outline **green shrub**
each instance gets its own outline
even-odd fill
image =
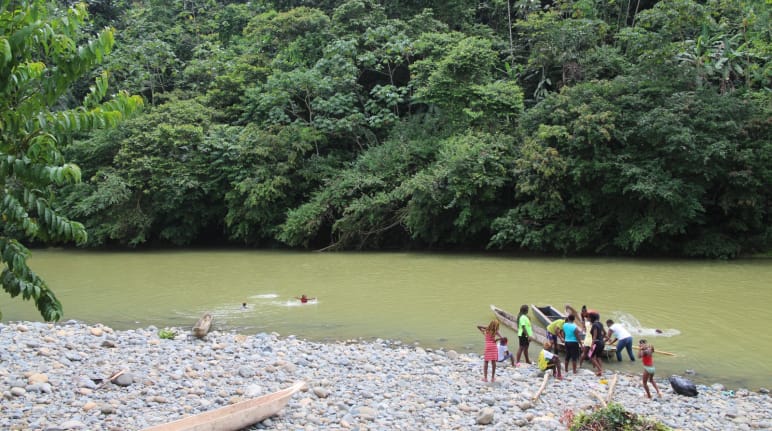
[[[655,421],[647,419],[634,413],[626,411],[620,404],[612,403],[606,407],[598,410],[590,414],[582,413],[575,417],[571,423],[570,430],[573,431],[670,431],[669,427]]]
[[[177,333],[173,330],[168,328],[164,328],[159,330],[158,333],[159,338],[164,339],[173,339],[176,337]]]

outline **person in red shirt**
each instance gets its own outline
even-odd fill
[[[652,398],[648,386],[648,382],[651,382],[657,393],[657,394],[661,399],[662,395],[654,379],[655,368],[653,363],[654,345],[648,345],[646,339],[639,340],[639,346],[638,357],[642,359],[643,366],[644,370],[642,379],[644,388],[647,398]]]
[[[313,298],[309,298],[304,294],[302,294],[301,297],[296,297],[296,299],[299,299],[301,303],[306,303],[308,302],[316,299],[315,297]]]

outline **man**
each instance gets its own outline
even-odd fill
[[[634,362],[635,360],[632,350],[633,337],[622,324],[614,322],[614,321],[610,319],[606,321],[609,330],[607,336],[608,343],[612,344],[617,341],[616,350],[616,354],[618,361],[622,362],[621,351],[624,347],[627,350],[630,360]],[[612,341],[611,339],[613,335],[614,339]]]
[[[564,343],[565,336],[564,334],[563,327],[565,323],[565,319],[557,319],[550,323],[547,327],[547,338],[551,343],[554,349],[554,353],[558,353],[558,346],[559,342]]]

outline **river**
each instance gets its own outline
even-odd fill
[[[657,355],[655,360],[659,377],[695,370],[689,378],[702,383],[720,382],[729,387],[754,389],[772,386],[772,347],[766,326],[772,301],[772,259],[718,261],[519,257],[491,254],[390,253],[327,253],[272,251],[212,250],[115,252],[48,249],[34,251],[29,265],[48,282],[64,305],[65,320],[74,319],[124,329],[149,326],[191,326],[204,312],[212,312],[216,329],[247,333],[274,332],[315,340],[392,339],[427,347],[482,352],[484,339],[475,327],[491,321],[490,303],[516,314],[520,304],[585,305],[600,311],[602,322],[609,318],[626,323],[636,339],[644,337],[658,349],[675,353],[676,357]],[[33,305],[1,293],[0,304],[4,321],[41,320]],[[609,362],[606,368],[638,372],[640,364]],[[516,349],[516,338],[511,330],[502,328],[502,335],[510,337],[512,349]],[[304,294],[318,299],[304,305],[294,298]],[[532,344],[532,358],[539,351]]]

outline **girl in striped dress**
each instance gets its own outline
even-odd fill
[[[501,337],[499,333],[499,321],[494,319],[489,324],[487,327],[481,326],[478,325],[478,329],[484,334],[485,338],[484,364],[483,367],[484,377],[483,381],[488,382],[488,363],[490,362],[492,371],[491,374],[491,382],[495,382],[495,377],[496,365],[498,358],[497,340]]]

